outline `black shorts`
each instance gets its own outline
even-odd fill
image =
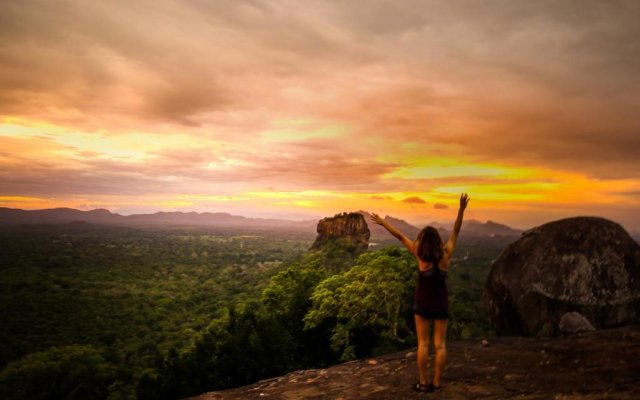
[[[434,310],[427,310],[421,307],[414,303],[413,308],[414,314],[420,315],[426,319],[433,320],[437,319],[440,320],[444,319],[448,319],[448,310],[432,311]]]

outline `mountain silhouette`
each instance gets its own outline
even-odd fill
[[[83,222],[94,224],[142,226],[196,226],[250,228],[272,228],[289,229],[314,234],[319,219],[311,219],[299,221],[269,218],[253,218],[221,212],[166,212],[162,211],[150,214],[134,214],[125,216],[102,208],[86,211],[70,208],[58,208],[35,210],[28,210],[0,207],[0,226],[10,226],[30,224],[65,224]],[[480,236],[519,236],[522,231],[511,228],[506,225],[491,221],[483,222],[475,220],[468,220],[463,223],[462,235],[469,237]],[[371,232],[371,242],[384,242],[395,240],[384,228],[371,222],[370,215],[367,211],[360,210],[356,212],[363,215]],[[401,219],[388,215],[383,218],[393,225],[411,239],[415,239],[421,229]],[[435,221],[429,224],[435,226],[440,230],[443,240],[447,240],[450,230],[446,225]]]
[[[151,214],[135,214],[124,216],[105,209],[97,209],[85,211],[69,208],[58,208],[38,210],[25,210],[0,207],[0,225],[43,224],[57,224],[83,221],[88,223],[97,224],[124,225],[190,225],[205,226],[283,228],[299,229],[312,231],[317,224],[317,220],[292,221],[280,219],[258,218],[252,218],[219,212],[214,213],[208,212],[199,213],[195,212],[158,212]]]

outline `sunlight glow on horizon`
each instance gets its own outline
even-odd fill
[[[618,193],[640,188],[640,181],[631,179],[613,180],[590,179],[581,174],[538,168],[490,163],[478,163],[446,156],[405,158],[387,155],[376,159],[382,162],[395,162],[397,166],[389,172],[380,175],[380,190],[351,191],[305,188],[300,184],[298,190],[253,190],[250,184],[243,189],[221,194],[210,194],[202,190],[201,182],[190,177],[193,181],[190,192],[177,193],[121,194],[103,195],[61,194],[50,197],[11,195],[0,196],[0,206],[27,209],[66,207],[83,209],[106,208],[113,212],[125,210],[218,212],[223,211],[244,215],[271,217],[296,214],[302,219],[346,211],[368,210],[416,221],[421,220],[451,220],[456,212],[459,194],[464,191],[471,194],[473,206],[469,211],[475,219],[502,220],[495,210],[526,212],[539,212],[556,207],[561,210],[568,205],[575,205],[578,198],[581,206],[596,207],[620,204],[633,207],[634,203]],[[93,160],[107,156],[118,160],[118,164],[129,161],[125,154],[113,150],[137,143],[129,154],[138,154],[136,164],[154,163],[154,157],[145,157],[149,153],[162,154],[162,150],[176,146],[175,136],[148,135],[155,140],[145,140],[145,133],[138,133],[134,136],[118,135],[102,135],[96,138],[92,133],[74,131],[66,132],[64,128],[38,123],[20,124],[15,118],[0,126],[0,137],[37,141],[42,139],[60,146],[65,151],[52,151],[33,146],[33,154],[21,153],[21,159],[47,159],[64,165],[70,157],[83,158],[90,165]],[[227,169],[240,169],[251,164],[240,159],[236,161],[213,152],[223,163],[209,162],[207,157],[198,160],[204,169],[210,169],[212,164],[223,165]],[[523,226],[523,222],[507,218],[507,223]],[[424,187],[423,190],[407,190],[407,186]],[[405,190],[384,190],[394,185]],[[156,171],[166,175],[175,172],[170,170]],[[264,187],[270,183],[260,181],[257,187]],[[318,138],[313,132],[308,138]]]

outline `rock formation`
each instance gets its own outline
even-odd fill
[[[488,309],[490,318],[498,334],[505,335],[550,336],[561,333],[560,324],[563,320],[563,331],[607,328],[640,322],[640,247],[619,224],[597,217],[574,217],[551,222],[524,232],[518,240],[508,246],[494,263],[487,279],[485,295],[485,304]]]
[[[332,242],[341,241],[346,245],[353,246],[355,251],[362,251],[367,250],[370,236],[370,231],[362,215],[357,213],[347,213],[345,212],[334,216],[325,218],[319,221],[317,227],[317,231],[318,235],[310,249],[319,249]]]

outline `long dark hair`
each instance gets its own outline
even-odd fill
[[[416,240],[417,245],[416,252],[420,260],[427,262],[438,262],[443,256],[443,242],[437,229],[431,226],[427,226],[421,230]]]

